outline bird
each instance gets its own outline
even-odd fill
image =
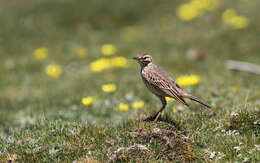
[[[177,101],[189,107],[188,103],[186,102],[184,98],[187,98],[192,100],[200,104],[205,106],[207,108],[211,108],[211,106],[207,104],[198,98],[188,93],[178,85],[178,83],[174,80],[165,72],[160,69],[157,65],[153,63],[153,60],[151,55],[147,53],[142,53],[135,57],[132,58],[137,61],[139,64],[141,68],[140,74],[143,81],[145,85],[153,94],[159,98],[162,104],[162,106],[158,112],[153,116],[152,117],[156,123],[160,117],[162,112],[165,108],[167,104],[166,97],[174,98]]]

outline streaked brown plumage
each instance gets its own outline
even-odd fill
[[[188,98],[201,104],[209,108],[210,108],[210,106],[199,99],[198,98],[191,95],[183,90],[169,75],[162,71],[152,62],[152,58],[149,54],[145,53],[141,55],[133,58],[133,59],[137,60],[141,67],[141,76],[144,83],[148,89],[160,99],[162,103],[162,107],[161,108],[154,116],[154,121],[157,121],[161,114],[161,113],[166,106],[167,104],[165,97],[170,97],[175,99],[179,102],[188,106],[189,106],[184,99],[184,98]]]

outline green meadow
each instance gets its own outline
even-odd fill
[[[198,4],[197,0],[130,0],[14,0],[10,1],[0,0],[0,162],[71,162],[75,163],[120,162],[260,162],[260,76],[253,73],[228,70],[226,64],[227,60],[237,60],[260,65],[260,24],[258,16],[260,8],[260,2],[256,0],[202,0]],[[146,51],[152,55],[155,63],[170,74],[175,79],[188,75],[196,76],[198,80],[194,83],[188,78],[182,88],[211,105],[212,109],[205,109],[200,105],[188,100],[190,107],[186,107],[175,101],[170,101],[159,122],[144,120],[160,109],[162,103],[145,88],[140,77],[140,66],[131,58]]]

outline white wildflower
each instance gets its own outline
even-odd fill
[[[245,157],[243,161],[244,162],[249,162],[251,160],[249,158]]]
[[[260,145],[254,144],[256,145],[254,145],[257,151],[260,151]]]
[[[209,154],[209,158],[212,159],[217,155],[217,152],[210,152]]]
[[[239,135],[239,132],[236,130],[229,130],[225,132],[225,135],[230,136],[235,136]]]
[[[240,146],[236,146],[233,148],[237,151],[240,151],[241,149],[241,147]]]

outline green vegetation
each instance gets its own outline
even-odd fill
[[[180,20],[176,15],[176,10],[184,1],[164,0],[160,2],[156,0],[107,1],[103,0],[41,0],[37,1],[27,0],[16,0],[8,1],[0,0],[0,110],[0,162],[10,161],[25,162],[106,162],[110,159],[118,162],[260,162],[260,76],[243,72],[232,72],[226,69],[225,64],[227,59],[235,59],[260,64],[260,23],[257,16],[260,8],[260,2],[255,0],[238,0],[222,1],[219,7],[213,11],[206,11],[200,16],[188,21]],[[159,110],[160,101],[151,95],[146,89],[139,76],[139,65],[130,59],[142,51],[151,53],[156,63],[175,77],[190,74],[194,74],[200,77],[199,85],[185,87],[185,89],[213,106],[213,109],[204,109],[193,102],[188,101],[192,108],[186,108],[176,102],[170,102],[164,112],[161,121],[157,123],[143,120]],[[103,57],[110,58],[123,55],[127,60],[127,67],[119,66],[99,72],[92,72],[90,66],[92,62]],[[234,8],[238,14],[247,17],[250,22],[246,28],[236,29],[222,21],[222,13],[229,8]],[[112,56],[103,56],[99,48],[104,44],[112,44],[117,48],[117,52]],[[48,56],[44,59],[37,60],[33,54],[36,48],[45,47],[48,51]],[[61,70],[60,76],[55,69],[54,76],[49,75],[45,72],[48,65],[58,65]],[[102,91],[102,84],[114,84],[118,87],[113,93],[106,93]],[[92,106],[83,106],[81,99],[87,96],[96,97]],[[144,107],[140,109],[131,109],[131,104],[136,101],[144,101]],[[117,109],[120,103],[129,105],[129,108]],[[195,54],[195,58],[191,59],[186,55],[191,53]],[[143,145],[144,149],[133,148],[138,144]],[[198,54],[202,55],[202,59],[197,58]]]

